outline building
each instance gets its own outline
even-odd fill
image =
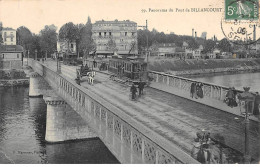
[[[162,43],[158,44],[155,45],[157,45],[156,48],[157,48],[155,52],[157,53],[155,54],[154,55],[167,57],[176,58],[180,58],[184,57],[185,53],[185,49],[176,46],[175,43]]]
[[[22,69],[23,53],[23,47],[19,45],[1,45],[0,48],[0,54],[1,52],[0,59],[0,69]]]
[[[128,55],[130,50],[130,54],[133,55],[138,53],[137,40],[137,23],[128,20],[120,21],[116,20],[114,21],[107,21],[101,20],[103,21],[98,21],[93,24],[92,29],[92,37],[96,45],[96,54],[99,55],[106,55],[104,56],[116,54],[124,55]]]
[[[207,32],[202,32],[201,37],[202,38],[206,40],[207,36]]]
[[[4,28],[3,27],[2,32],[3,45],[16,45],[16,30],[11,28]]]
[[[68,43],[66,40],[58,40],[57,43],[57,51],[60,55],[58,56],[63,57],[64,54],[67,53],[74,55],[77,55],[76,50],[76,43],[75,41],[71,42]]]

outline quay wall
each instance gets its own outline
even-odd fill
[[[7,69],[3,70],[0,70],[0,86],[8,87],[11,86],[28,86],[29,84],[29,79],[26,75],[23,69]]]
[[[163,58],[157,59],[152,57],[149,61],[149,70],[153,71],[162,72],[169,74],[181,76],[192,75],[196,75],[224,73],[252,72],[259,71],[260,71],[260,59],[251,59],[253,58],[247,59],[197,59],[199,60],[193,59],[180,60],[175,59]]]

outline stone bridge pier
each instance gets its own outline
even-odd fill
[[[38,97],[42,96],[42,94],[40,88],[41,86],[39,77],[41,76],[38,74],[39,73],[33,72],[29,74],[30,78],[29,89],[29,97]]]
[[[96,136],[93,132],[87,125],[85,121],[61,98],[57,96],[44,96],[45,103],[47,104],[46,131],[45,140],[48,142],[60,142],[70,140],[89,138],[97,137]]]
[[[95,133],[89,127],[79,114],[56,93],[49,85],[42,76],[35,72],[30,72],[29,75],[30,76],[29,95],[30,98],[43,98],[43,99],[47,105],[46,114],[46,127],[45,140],[48,142],[61,142],[70,140],[83,139],[92,138],[96,137]],[[35,106],[30,109],[34,110]]]

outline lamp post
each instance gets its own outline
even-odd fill
[[[57,73],[61,73],[61,68],[59,60],[59,52],[57,51],[55,51],[56,55],[57,65]]]
[[[28,67],[29,55],[29,51],[28,49],[27,61],[27,65]]]
[[[239,94],[238,95],[240,110],[241,114],[244,115],[245,119],[245,145],[244,162],[245,164],[249,164],[251,160],[251,158],[249,154],[249,116],[253,114],[254,106],[255,96],[251,93],[249,91],[250,87],[244,87],[244,92]]]
[[[35,58],[37,62],[37,49],[35,49]]]

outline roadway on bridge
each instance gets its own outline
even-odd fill
[[[89,85],[86,77],[83,77],[81,85],[102,97],[125,112],[133,118],[165,138],[182,148],[185,152],[190,153],[193,146],[193,141],[197,131],[204,129],[209,130],[213,136],[223,136],[227,145],[244,153],[244,125],[243,118],[235,119],[236,116],[195,102],[170,94],[150,88],[145,88],[145,95],[144,95],[136,101],[130,101],[130,90],[129,86],[117,83],[117,82],[110,80],[108,75],[100,73],[97,73],[95,77],[95,81],[93,86]],[[255,158],[259,157],[259,124],[250,120],[250,154]],[[74,80],[76,77],[76,67],[64,65],[62,63],[62,69],[61,67],[62,74]],[[56,70],[56,62],[50,61],[45,62],[51,69]]]

